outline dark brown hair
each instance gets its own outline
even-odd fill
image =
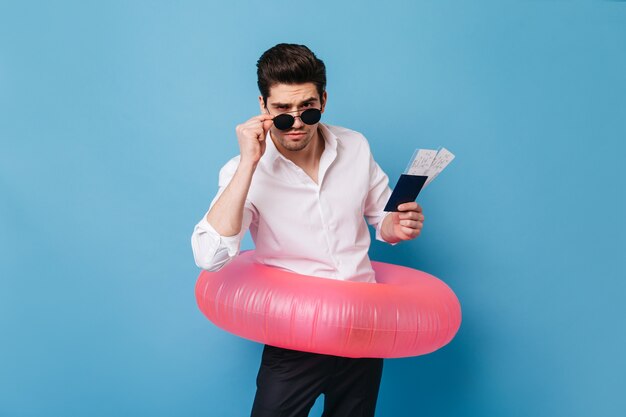
[[[257,62],[257,66],[258,86],[265,105],[267,104],[267,99],[271,87],[276,84],[299,84],[313,82],[316,86],[321,101],[326,85],[326,75],[325,66],[322,60],[318,59],[312,51],[307,47],[303,45],[281,43],[264,52]]]

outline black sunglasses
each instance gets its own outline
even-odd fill
[[[321,110],[319,109],[312,108],[303,111],[299,116],[293,116],[287,113],[292,113],[294,112],[283,113],[276,116],[272,119],[275,127],[280,130],[286,130],[290,128],[294,125],[296,117],[299,117],[302,122],[308,125],[312,125],[318,123],[321,118]]]

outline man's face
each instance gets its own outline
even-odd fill
[[[318,123],[312,125],[308,125],[302,122],[300,118],[294,116],[299,116],[302,111],[312,108],[320,109],[323,114],[326,98],[326,92],[323,93],[323,97],[320,98],[314,83],[306,83],[302,84],[277,84],[271,87],[269,93],[267,100],[267,107],[265,108],[262,97],[259,98],[262,113],[268,113],[274,117],[282,113],[288,113],[296,118],[294,124],[291,128],[284,130],[279,130],[273,124],[270,130],[272,138],[276,140],[279,146],[288,151],[300,151],[306,149],[313,139],[317,137],[317,133]]]

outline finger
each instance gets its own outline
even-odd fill
[[[270,123],[273,119],[268,115],[261,115],[253,117],[244,123],[245,126],[253,127],[262,126],[266,123]]]
[[[401,211],[409,211],[413,210],[417,211],[418,204],[415,202],[410,202],[408,203],[404,203],[398,206],[398,210]]]
[[[416,216],[416,214],[418,213],[409,211],[410,212],[402,212],[399,214],[399,218],[402,220],[413,220],[417,219]]]
[[[250,138],[256,138],[256,139],[261,141],[265,139],[263,135],[263,131],[262,126],[258,125],[254,126],[250,126],[245,128],[242,132],[243,135]]]
[[[243,123],[243,126],[247,127],[251,127],[264,126],[266,122],[267,123],[270,124],[270,123],[273,119],[271,115],[267,114],[262,114],[253,117]]]
[[[425,216],[423,214],[416,211],[411,211],[407,212],[403,212],[399,214],[399,218],[402,220],[416,220],[424,222],[423,221],[425,220]]]
[[[267,133],[271,127],[273,123],[273,117],[268,114],[261,114],[250,119],[249,122],[251,126],[259,127],[263,130],[257,136],[260,141],[266,140]]]
[[[267,133],[273,123],[271,119],[266,121],[254,120],[250,120],[250,129],[254,129],[255,135],[259,141],[263,141],[266,139]]]
[[[413,227],[413,226],[415,223],[415,221],[413,220],[400,220],[399,223],[402,226],[409,227]]]
[[[273,120],[273,116],[267,113],[263,113],[250,119],[252,122],[252,120],[260,122],[264,122],[268,120]]]
[[[411,220],[401,220],[400,223],[400,225],[414,229],[419,229],[423,228],[423,223],[419,221]]]
[[[421,230],[419,229],[414,229],[402,226],[401,231],[409,238],[414,238],[418,236],[420,234]]]
[[[262,124],[264,133],[264,137],[266,136],[273,123],[273,120],[271,119],[267,120],[264,120]]]

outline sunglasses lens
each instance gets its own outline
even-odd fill
[[[312,125],[320,121],[321,117],[321,111],[318,109],[309,109],[302,112],[300,117],[301,119],[305,124]]]
[[[282,114],[275,117],[274,117],[273,121],[276,128],[280,130],[286,130],[292,127],[295,121],[294,117],[288,114]]]
[[[292,115],[288,114],[281,114],[273,118],[274,126],[280,130],[286,130],[290,128],[294,125],[295,119]],[[321,111],[318,109],[308,109],[301,113],[301,115],[299,116],[303,123],[310,125],[315,124],[320,121],[321,117]]]

